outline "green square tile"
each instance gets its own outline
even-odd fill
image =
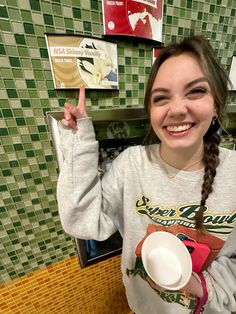
[[[23,73],[21,69],[12,69],[12,71],[14,78],[23,78]]]
[[[38,45],[38,47],[45,47],[46,46],[46,42],[45,37],[37,37]]]
[[[198,20],[202,20],[203,16],[203,12],[198,12],[197,18]]]
[[[48,14],[43,14],[44,21],[46,25],[54,25],[53,16]]]
[[[46,30],[45,28],[46,33],[55,33],[56,32],[54,27],[51,27],[46,25]]]
[[[34,69],[42,69],[42,64],[40,59],[32,59],[31,62],[32,60],[32,65]]]
[[[29,98],[29,94],[28,90],[18,90],[19,99],[20,98]]]
[[[15,34],[15,39],[17,44],[22,45],[26,45],[26,43],[25,36],[22,34]]]
[[[32,23],[32,19],[31,12],[26,10],[21,10],[21,13],[22,19],[25,23],[26,22]]]
[[[183,17],[181,18],[185,17],[186,13],[186,10],[181,8],[183,7],[181,5],[180,13],[180,17]]]
[[[219,18],[219,22],[221,25],[224,21],[224,16],[220,16]]]
[[[29,118],[31,117],[27,118],[26,117],[27,125],[35,125],[36,123],[35,119],[33,118]]]
[[[91,22],[85,21],[83,21],[84,30],[87,31],[91,32],[92,28],[91,27]]]
[[[58,15],[62,15],[62,9],[60,4],[52,3],[52,6],[53,14]]]
[[[29,57],[29,55],[28,48],[26,47],[22,47],[18,46],[19,55],[22,57]]]
[[[34,27],[35,31],[35,35],[40,36],[44,36],[45,31],[44,26],[39,25],[35,25]]]
[[[24,29],[26,34],[35,34],[34,25],[31,23],[23,23]]]
[[[40,11],[41,11],[40,1],[38,0],[29,0],[31,8],[31,10]]]
[[[120,74],[125,73],[125,69],[124,65],[118,65],[118,70]]]
[[[35,142],[35,141],[39,141],[40,139],[38,134],[31,134],[30,136],[32,141]]]
[[[27,88],[36,88],[36,85],[34,80],[25,79],[27,80],[25,80],[26,82]]]
[[[21,117],[25,114],[23,114],[23,110],[21,109],[13,109],[14,115],[16,117]]]
[[[18,126],[26,125],[26,122],[24,118],[16,118],[16,122]]]
[[[31,60],[29,58],[25,58],[23,57],[22,56],[21,61],[22,68],[27,69],[31,69],[32,67]]]
[[[17,21],[21,21],[21,17],[20,10],[18,9],[13,8],[9,7],[8,10],[10,19]]]
[[[6,185],[0,185],[0,192],[4,192],[8,190]],[[1,132],[1,128],[0,130]],[[1,134],[1,133],[0,132],[0,134]]]
[[[34,75],[36,80],[44,79],[44,72],[40,70],[34,70]]]
[[[38,42],[36,37],[35,36],[27,35],[26,34],[27,45],[31,47],[37,48],[38,46]]]
[[[125,64],[127,65],[131,65],[131,57],[125,57]]]
[[[2,109],[2,113],[4,117],[4,118],[13,117],[13,113],[11,109]]]
[[[99,5],[97,0],[92,0],[90,1],[91,5],[91,10],[99,10]]]
[[[208,23],[204,22],[202,24],[202,29],[205,30],[206,30],[207,26],[207,24]]]
[[[73,16],[74,18],[81,19],[81,10],[82,9],[75,7],[72,8]]]
[[[6,88],[15,88],[15,85],[14,80],[9,79],[5,79],[4,82]]]
[[[20,143],[16,144],[13,144],[15,151],[20,151],[24,149],[22,144]]]
[[[52,1],[48,2],[50,3],[45,2],[41,2],[41,8],[42,12],[48,12],[46,13],[51,14],[53,13],[52,9]],[[53,1],[53,2],[57,2],[58,1]]]
[[[46,48],[40,48],[40,54],[41,58],[45,58],[48,59],[49,55],[48,57],[48,52]]]
[[[73,25],[73,20],[69,18],[64,18],[65,27],[68,29],[71,29],[72,31],[73,34],[74,23]]]
[[[39,96],[37,90],[30,90],[28,91],[29,93],[29,97],[32,98],[38,98]]]
[[[210,5],[210,13],[214,13],[215,11],[215,7],[217,6],[213,5]]]
[[[218,6],[216,6],[215,9],[215,14],[219,15],[220,11],[220,7]]]
[[[187,8],[190,9],[192,8],[192,0],[187,0]]]
[[[5,136],[9,135],[8,129],[6,128],[0,128],[0,136]]]
[[[224,20],[224,24],[229,25],[230,21],[230,18],[229,17],[225,17]]]
[[[4,44],[0,43],[0,55],[6,55],[6,50]]]
[[[198,2],[194,1],[193,0],[192,8],[193,10],[198,11]]]
[[[100,21],[100,16],[99,12],[91,12],[91,16],[93,23],[95,23]]]
[[[15,89],[7,89],[6,92],[7,90],[7,94],[9,98],[18,98],[17,90]]]
[[[17,47],[15,46],[6,46],[7,52],[7,54],[11,56],[15,56],[19,55],[18,52]]]
[[[8,18],[9,16],[8,15],[7,8],[5,6],[1,6],[0,14],[0,18]]]
[[[64,19],[61,17],[54,17],[54,22],[55,26],[64,28],[65,26]]]

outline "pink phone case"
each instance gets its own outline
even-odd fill
[[[210,248],[208,245],[191,241],[187,240],[183,240],[183,242],[186,246],[191,256],[192,262],[192,268],[193,272],[200,273],[203,266],[210,252]]]

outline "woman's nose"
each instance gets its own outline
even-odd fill
[[[169,103],[169,115],[173,116],[174,115],[185,115],[187,112],[187,105],[185,100],[180,98],[174,98],[176,99],[172,99]]]

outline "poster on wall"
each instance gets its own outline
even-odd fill
[[[160,48],[154,47],[153,49],[153,53],[152,54],[153,60],[152,60],[154,64],[156,58],[157,58],[161,51],[161,49],[162,49],[164,48]]]
[[[117,44],[99,39],[90,37],[86,37],[74,35],[45,34],[48,51],[55,89],[77,89],[83,86],[90,89],[118,89],[118,73],[117,50]]]
[[[162,42],[162,30],[163,8],[163,0],[118,0],[120,1],[103,0],[103,13],[104,35],[117,35],[132,36],[149,39],[155,41]]]
[[[236,56],[233,56],[232,59],[229,75],[229,78],[232,84],[232,88],[231,86],[230,90],[236,90]]]

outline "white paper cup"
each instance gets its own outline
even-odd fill
[[[191,257],[186,247],[182,241],[176,236],[168,232],[158,231],[150,234],[144,241],[141,252],[143,265],[148,275],[155,283],[163,288],[170,290],[178,290],[184,287],[188,282],[192,273],[192,262]]]

